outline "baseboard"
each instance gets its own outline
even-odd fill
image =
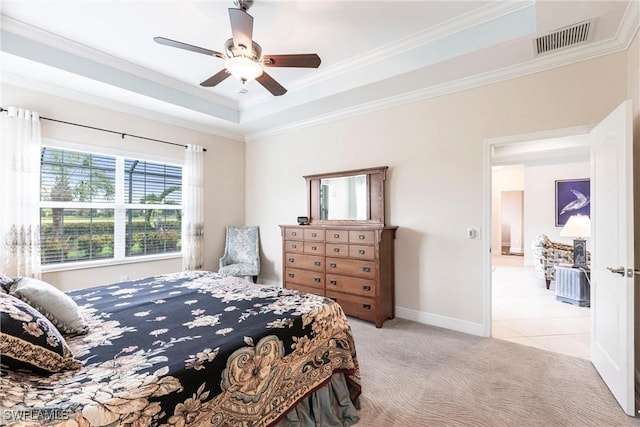
[[[271,286],[282,286],[282,282],[280,281],[269,280],[260,278],[258,278],[258,283]]]
[[[421,323],[453,330],[479,336],[486,336],[485,331],[485,326],[481,324],[429,313],[419,311],[396,306],[395,311],[396,317]]]

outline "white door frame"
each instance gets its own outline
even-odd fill
[[[552,130],[502,137],[485,139],[483,150],[484,166],[483,170],[484,204],[484,210],[483,227],[485,232],[481,234],[482,238],[483,258],[483,300],[484,304],[483,323],[483,336],[490,337],[492,333],[492,259],[491,255],[492,225],[492,152],[494,147],[500,145],[513,144],[541,140],[588,135],[594,126],[583,126]],[[499,248],[493,248],[495,251]]]

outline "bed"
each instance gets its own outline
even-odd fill
[[[23,368],[25,351],[6,356],[17,347],[9,340],[22,338],[8,337],[9,319],[22,318],[22,329],[37,321],[29,321],[28,307],[18,308],[10,292],[2,295],[3,318],[2,343],[4,349],[0,387],[3,423],[10,425],[107,426],[123,425],[140,426],[245,426],[324,425],[348,426],[357,423],[360,388],[359,367],[352,333],[341,307],[330,299],[273,286],[256,285],[238,278],[220,276],[216,273],[199,271],[170,274],[65,293],[76,305],[84,325],[74,330],[60,329],[62,352],[51,357],[53,368],[46,371]],[[47,316],[57,327],[74,319],[58,319]],[[45,326],[39,339],[56,337]],[[28,304],[44,312],[37,304]]]

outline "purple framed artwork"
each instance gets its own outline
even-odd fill
[[[590,179],[575,179],[571,180],[555,180],[555,219],[557,228],[565,225],[570,216],[578,214],[590,216]]]

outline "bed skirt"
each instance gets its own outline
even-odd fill
[[[350,387],[346,376],[342,373],[334,373],[329,382],[301,400],[298,404],[274,425],[274,427],[346,427],[356,424],[359,420],[359,397],[353,395],[359,392]]]

